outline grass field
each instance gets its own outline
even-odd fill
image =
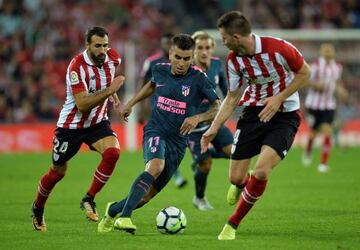
[[[117,232],[106,234],[97,234],[97,224],[87,221],[79,207],[80,200],[88,188],[96,165],[100,158],[96,153],[83,153],[76,156],[70,161],[70,166],[66,178],[56,186],[47,204],[46,217],[48,228],[46,233],[35,232],[31,226],[30,207],[36,193],[39,177],[47,170],[50,160],[50,154],[0,154],[0,195],[1,200],[0,213],[0,249],[160,249],[313,249],[360,249],[360,148],[353,148],[345,151],[334,149],[330,160],[331,172],[327,174],[318,174],[315,163],[309,168],[302,167],[300,161],[301,150],[293,149],[282,163],[274,170],[263,198],[259,201],[242,223],[237,233],[237,240],[228,242],[218,241],[217,236],[234,208],[226,204],[226,194],[228,186],[228,162],[224,160],[216,160],[209,178],[207,196],[216,210],[208,212],[201,212],[195,209],[191,202],[194,187],[190,166],[190,158],[188,153],[181,166],[181,170],[190,182],[184,189],[175,189],[173,181],[152,201],[141,209],[134,212],[133,221],[139,228],[135,236]],[[141,153],[129,153],[123,152],[115,172],[107,185],[97,197],[98,210],[102,215],[107,201],[122,199],[126,195],[134,178],[144,169]],[[159,234],[155,227],[155,219],[159,209],[169,205],[174,205],[184,210],[188,220],[188,226],[182,235],[169,236]]]

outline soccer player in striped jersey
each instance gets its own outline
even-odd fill
[[[120,56],[116,50],[109,48],[108,33],[104,28],[95,26],[88,29],[86,33],[86,50],[74,57],[67,68],[66,79],[66,85],[67,97],[59,116],[53,140],[52,165],[48,171],[41,177],[36,198],[32,206],[32,222],[35,230],[42,231],[48,230],[44,218],[44,212],[45,204],[53,188],[64,176],[68,167],[67,163],[78,151],[84,142],[92,149],[102,155],[102,159],[94,174],[93,180],[86,194],[79,204],[84,211],[87,218],[92,221],[98,221],[98,215],[94,198],[110,178],[120,154],[120,146],[116,135],[111,128],[107,113],[109,101],[113,102],[114,108],[119,108],[120,103],[116,93],[124,82],[124,76],[115,77],[117,68],[121,62]]]
[[[231,132],[224,124],[220,129],[217,135],[211,143],[212,147],[204,153],[201,153],[201,148],[200,141],[203,134],[209,128],[209,124],[200,123],[196,128],[192,130],[188,140],[188,146],[189,148],[196,166],[194,170],[195,191],[195,195],[193,198],[193,203],[198,210],[205,211],[213,209],[212,205],[208,201],[205,195],[208,175],[212,166],[212,158],[229,158],[231,153],[231,146],[233,141],[233,137]],[[214,90],[218,86],[225,97],[227,93],[227,82],[220,59],[212,56],[215,48],[215,42],[214,38],[204,31],[197,31],[192,36],[195,41],[194,60],[194,64],[206,73]],[[200,113],[208,110],[211,106],[206,99],[200,106]]]
[[[173,33],[164,33],[161,38],[161,51],[150,56],[144,61],[143,68],[141,73],[143,80],[143,86],[150,81],[152,77],[152,71],[154,66],[159,63],[169,63],[169,50],[171,46],[171,40],[174,35]],[[151,98],[148,98],[142,101],[140,109],[140,120],[143,121],[147,120],[150,116],[151,108],[155,102],[153,95]],[[179,169],[174,172],[175,186],[179,188],[183,188],[187,184],[187,180],[183,177]],[[150,102],[151,100],[151,106]]]
[[[310,74],[310,68],[299,51],[291,43],[278,38],[261,36],[252,33],[250,23],[240,11],[231,11],[220,17],[217,24],[222,38],[223,44],[230,49],[226,62],[226,71],[229,83],[229,91],[209,129],[205,133],[201,140],[202,151],[205,151],[209,143],[216,135],[220,127],[230,116],[237,106],[244,106],[244,110],[240,116],[235,134],[230,164],[230,182],[236,187],[230,189],[230,197],[239,199],[236,209],[230,217],[218,237],[219,240],[234,240],[237,228],[242,220],[261,196],[265,190],[271,171],[288,153],[300,123],[299,109],[300,104],[297,90],[307,84]],[[249,179],[248,174],[252,158],[259,155],[254,167],[253,173]],[[241,88],[244,83],[248,85],[241,97]]]
[[[331,142],[332,128],[334,120],[336,105],[336,93],[342,99],[346,99],[347,95],[347,91],[343,87],[341,78],[342,74],[342,65],[335,61],[335,49],[332,43],[323,43],[320,47],[320,56],[311,66],[312,71],[309,88],[305,101],[305,106],[308,112],[307,117],[308,122],[311,129],[306,148],[302,158],[303,166],[310,166],[312,159],[313,142],[317,134],[322,134],[324,137],[321,149],[321,156],[320,163],[318,166],[318,171],[323,173],[329,171],[328,163],[332,141]]]

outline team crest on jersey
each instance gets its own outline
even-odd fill
[[[188,96],[190,92],[190,86],[188,85],[183,85],[182,88],[182,95],[184,96]]]
[[[78,84],[79,82],[78,74],[74,71],[73,70],[70,74],[70,80],[72,85]]]

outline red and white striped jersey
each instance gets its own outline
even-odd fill
[[[335,110],[336,106],[335,92],[336,88],[337,81],[341,79],[342,71],[342,65],[338,63],[333,60],[327,64],[324,58],[320,57],[318,60],[311,64],[312,74],[311,72],[310,84],[315,85],[323,84],[324,90],[321,92],[310,88],[308,92],[305,100],[305,104],[306,108],[310,109],[321,110]]]
[[[98,67],[91,62],[86,50],[82,53],[74,57],[68,66],[66,76],[67,97],[59,116],[57,127],[73,129],[86,128],[108,119],[107,111],[108,107],[108,98],[85,114],[79,111],[75,103],[74,94],[84,91],[86,91],[91,94],[104,89],[110,85],[115,75],[116,68],[121,62],[121,57],[115,49],[108,48],[105,61],[102,67]]]
[[[253,34],[255,41],[255,54],[252,56],[241,56],[232,51],[229,52],[226,64],[226,70],[229,86],[229,91],[235,91],[240,88],[244,83],[248,84],[238,105],[249,106],[264,106],[263,101],[268,97],[274,96],[286,88],[292,81],[294,77],[294,73],[298,72],[304,63],[304,59],[300,52],[290,43],[281,39],[273,37],[264,37]],[[286,112],[299,109],[300,105],[298,92],[297,91],[285,100],[282,106],[282,111]]]

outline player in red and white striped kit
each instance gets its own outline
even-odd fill
[[[52,165],[47,173],[42,176],[39,183],[37,195],[32,207],[32,222],[35,230],[42,231],[47,230],[44,218],[44,207],[50,193],[54,187],[65,175],[67,168],[67,162],[78,152],[82,143],[86,143],[90,148],[102,155],[102,159],[95,172],[94,177],[89,189],[79,205],[85,211],[86,217],[92,221],[98,221],[98,215],[94,200],[95,196],[107,182],[113,171],[120,154],[120,146],[116,135],[111,129],[107,114],[108,102],[113,102],[114,108],[118,108],[120,103],[116,93],[123,84],[125,79],[122,75],[115,77],[116,69],[122,61],[119,55],[114,49],[109,48],[108,33],[103,27],[92,27],[86,31],[86,50],[73,58],[68,67],[66,75],[66,85],[67,97],[59,116],[53,142]]]
[[[244,109],[239,119],[234,137],[230,166],[230,180],[232,185],[228,193],[228,203],[235,204],[239,200],[236,210],[229,218],[218,238],[220,240],[231,240],[235,239],[236,230],[242,220],[264,192],[271,171],[286,155],[290,148],[300,123],[299,109],[300,105],[297,90],[306,84],[310,75],[310,68],[299,51],[289,42],[277,38],[259,36],[251,32],[250,24],[240,11],[232,11],[223,15],[218,21],[218,26],[224,45],[230,49],[226,63],[226,68],[229,84],[229,91],[209,130],[204,134],[201,142],[203,150],[206,150],[207,145],[215,136],[221,125],[230,117],[236,106],[243,106]],[[251,163],[251,158],[260,154],[250,177],[248,173]],[[247,88],[241,98],[241,88],[243,84],[247,84]]]
[[[332,125],[334,120],[336,105],[336,100],[335,95],[337,92],[341,98],[346,98],[347,92],[342,86],[341,75],[342,77],[342,65],[335,61],[335,49],[333,45],[329,43],[323,43],[320,48],[320,58],[311,64],[312,72],[310,82],[310,88],[306,97],[305,104],[308,113],[307,120],[312,130],[310,134],[302,160],[304,166],[308,166],[311,164],[313,144],[314,139],[318,133],[323,134],[324,138],[321,149],[321,158],[318,167],[318,172],[329,172],[328,162],[331,146]]]

